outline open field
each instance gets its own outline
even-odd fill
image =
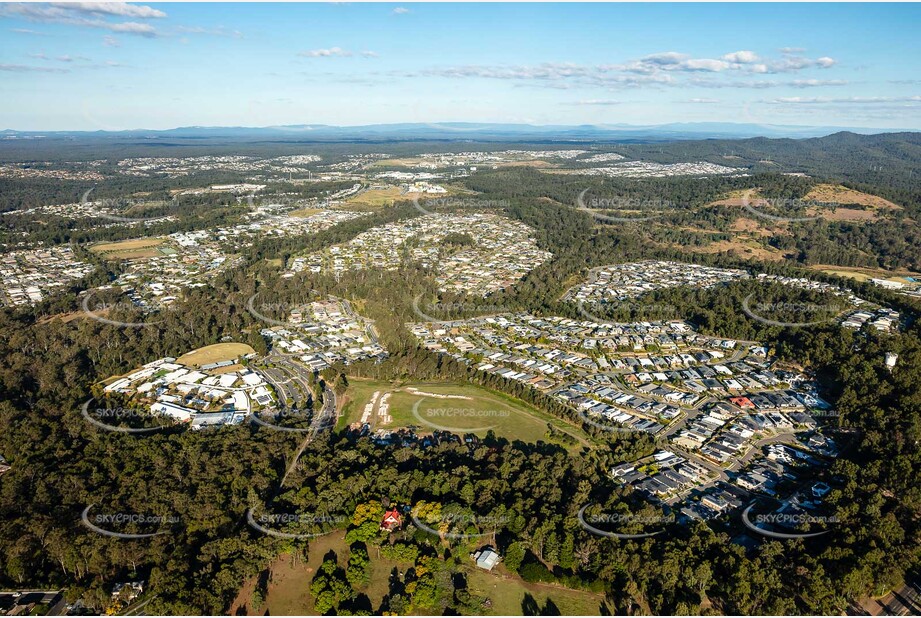
[[[550,584],[534,584],[525,582],[518,577],[508,574],[500,564],[494,571],[488,572],[472,567],[466,571],[468,586],[472,594],[479,596],[487,596],[491,602],[488,615],[526,615],[524,603],[527,594],[532,598],[542,610],[548,605],[548,600],[559,610],[556,615],[606,615],[600,610],[604,605],[603,595],[566,588]]]
[[[360,420],[365,406],[372,398],[374,392],[390,393],[388,414],[393,420],[386,424],[377,419],[377,406],[371,417],[372,429],[390,429],[413,426],[424,434],[440,429],[460,433],[474,433],[483,437],[491,429],[498,436],[511,440],[517,439],[528,442],[547,441],[547,422],[577,439],[578,447],[590,445],[584,433],[576,426],[549,415],[525,403],[502,394],[471,385],[459,385],[447,383],[393,383],[352,378],[346,396],[340,428]],[[445,398],[427,397],[421,393],[427,393],[467,398]],[[411,388],[418,389],[418,393],[410,392]]]
[[[75,320],[84,319],[89,319],[88,315],[82,311],[73,311],[75,312],[64,313],[48,316],[38,320],[36,324],[46,324],[55,321],[59,321],[63,323],[69,323]],[[109,312],[109,308],[98,309],[93,311],[96,315],[105,317]]]
[[[899,210],[903,208],[883,198],[844,187],[839,185],[817,184],[803,199],[844,205],[851,204],[856,204],[877,209],[892,209]]]
[[[166,241],[162,238],[141,238],[109,243],[102,243],[91,246],[90,251],[98,254],[103,258],[115,260],[128,259],[140,259],[154,257],[162,254],[157,248]]]
[[[524,167],[547,168],[551,168],[556,167],[556,165],[547,161],[539,159],[534,159],[530,160],[499,162],[493,164],[500,168],[513,167]]]
[[[294,210],[289,212],[287,216],[295,217],[299,217],[306,218],[324,211],[322,209],[314,208],[301,208],[303,209]]]
[[[867,281],[874,278],[903,283],[912,283],[906,278],[910,277],[916,280],[921,280],[921,273],[909,271],[890,271],[886,270],[855,267],[849,267],[833,265],[811,265],[811,269],[838,276],[851,278],[861,282]]]
[[[373,188],[362,191],[346,200],[346,205],[353,206],[365,206],[374,208],[387,207],[392,206],[395,201],[402,199],[409,199],[401,190],[399,187],[391,186],[384,188]]]
[[[316,615],[313,599],[309,591],[310,584],[325,557],[330,551],[335,552],[340,565],[346,567],[349,549],[343,531],[336,532],[311,540],[307,562],[295,561],[290,553],[279,554],[269,566],[267,594],[264,602],[260,608],[254,608],[251,600],[259,576],[253,577],[245,582],[230,608],[229,615],[266,615]],[[604,602],[603,595],[566,588],[551,584],[530,584],[507,572],[501,564],[492,572],[487,572],[470,565],[462,567],[470,591],[477,596],[487,596],[491,601],[488,615],[522,615],[526,594],[541,608],[556,606],[563,615],[597,615]],[[371,548],[371,577],[369,585],[360,591],[369,598],[372,608],[378,608],[389,589],[389,578],[394,566],[402,572],[413,565],[383,559],[375,549]]]
[[[399,158],[381,159],[374,161],[366,166],[367,169],[401,167],[405,167],[410,168],[417,167],[427,162],[423,157],[405,157],[403,158]]]
[[[245,582],[230,608],[229,615],[237,615],[244,607],[247,615],[317,615],[314,609],[314,600],[309,591],[310,584],[326,555],[331,551],[335,552],[340,565],[346,567],[349,550],[343,530],[310,540],[307,562],[296,562],[290,553],[281,553],[269,567],[268,591],[264,604],[259,609],[252,607],[252,596],[258,577],[251,578]],[[409,563],[400,563],[381,558],[378,551],[371,549],[371,581],[361,592],[368,596],[373,608],[378,608],[389,589],[389,579],[392,569],[397,566],[402,572],[413,565]]]
[[[229,360],[234,360],[244,355],[256,352],[252,347],[246,344],[229,342],[210,345],[194,350],[183,355],[177,359],[178,363],[186,365],[199,366],[211,363]]]
[[[754,258],[759,260],[774,261],[780,261],[785,259],[785,254],[781,251],[771,247],[767,247],[752,238],[744,236],[740,236],[732,240],[716,241],[702,247],[695,248],[695,251],[702,253],[718,253],[729,252],[738,257],[746,259]],[[674,245],[675,248],[681,248],[680,246]]]
[[[309,586],[326,553],[331,550],[336,552],[340,562],[344,564],[348,555],[348,547],[344,539],[344,531],[337,531],[327,535],[310,540],[307,562],[295,561],[291,553],[280,553],[268,567],[269,573],[267,593],[265,601],[260,608],[253,607],[252,596],[258,580],[258,576],[251,578],[245,582],[230,608],[229,615],[241,615],[241,609],[245,609],[245,615],[315,615],[313,608],[313,600],[309,593]]]
[[[874,221],[885,215],[886,211],[901,210],[901,207],[880,197],[839,186],[827,184],[818,184],[804,196],[802,201],[820,202],[828,205],[809,206],[804,216],[819,217],[831,221],[852,221],[859,222]],[[730,192],[725,198],[709,203],[710,207],[716,205],[741,207],[745,198],[755,208],[770,206],[770,201],[762,197],[757,190],[749,189]],[[768,221],[758,222],[761,227],[771,227]]]

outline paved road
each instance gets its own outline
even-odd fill
[[[294,470],[301,455],[306,448],[321,432],[334,428],[338,417],[336,396],[334,392],[327,388],[324,392],[323,405],[319,412],[315,414],[311,422],[310,429],[307,433],[280,484],[280,488],[284,487],[286,481],[291,472]]]
[[[847,608],[846,615],[855,616],[867,615],[874,616],[903,616],[910,615],[914,616],[921,615],[921,582],[910,582],[882,597],[872,599],[868,598],[852,604]]]
[[[687,491],[705,491],[721,481],[730,482],[729,472],[734,472],[740,470],[754,457],[760,454],[763,447],[769,444],[796,442],[796,435],[792,432],[783,432],[775,435],[763,438],[754,442],[749,450],[741,457],[733,459],[732,463],[726,469],[703,457],[693,454],[688,451],[673,444],[669,444],[667,448],[673,452],[687,459],[704,467],[711,472],[717,475],[714,479],[704,484],[693,487]],[[670,504],[677,501],[685,496],[687,492],[683,492],[665,502]],[[752,493],[738,486],[734,486],[746,494]]]
[[[65,600],[61,590],[17,590],[13,591],[0,591],[0,596],[5,597],[12,597],[13,601],[15,605],[43,604],[51,606],[47,615],[63,615],[65,612]]]

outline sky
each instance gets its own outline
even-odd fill
[[[303,124],[354,125],[408,122],[484,122],[540,124],[659,124],[677,122],[729,122],[921,130],[921,4],[696,4],[608,4],[312,3],[61,3],[39,4],[0,3],[0,130],[75,130],[164,129],[183,126],[269,126]]]

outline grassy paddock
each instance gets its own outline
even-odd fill
[[[439,382],[388,382],[351,378],[340,426],[360,420],[366,403],[370,401],[375,391],[392,393],[389,399],[391,423],[382,425],[372,414],[372,429],[390,429],[414,426],[422,433],[442,429],[459,433],[474,433],[483,437],[490,428],[498,436],[513,440],[517,439],[527,442],[546,441],[547,422],[578,439],[576,448],[588,445],[586,437],[579,428],[512,397],[476,386]],[[468,397],[468,399],[430,397],[409,391],[409,387],[425,393]],[[414,414],[414,406],[418,415]]]

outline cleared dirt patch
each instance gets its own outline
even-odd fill
[[[290,211],[287,216],[296,217],[300,217],[305,218],[319,213],[323,211],[322,209],[312,208],[305,208],[297,210]]]
[[[823,207],[809,207],[807,210],[807,216],[818,216],[826,220],[833,221],[856,221],[860,222],[877,220],[879,216],[877,212],[873,210],[865,210],[842,207],[831,209]]]
[[[782,251],[774,249],[769,249],[761,245],[754,241],[746,241],[742,239],[737,240],[731,240],[714,242],[704,247],[698,248],[696,250],[703,253],[716,253],[729,252],[739,257],[746,258],[754,258],[762,260],[779,261],[785,260],[786,256]]]
[[[733,232],[742,232],[756,234],[762,237],[769,237],[778,233],[790,234],[788,230],[769,230],[762,223],[746,217],[741,217],[733,221],[729,229]]]
[[[542,160],[528,160],[524,161],[520,161],[498,162],[493,164],[500,168],[507,167],[524,167],[547,168],[552,168],[557,166],[549,162]]]
[[[68,323],[80,319],[87,319],[89,316],[85,313],[81,311],[75,311],[77,312],[64,313],[45,317],[35,322],[40,325],[55,321],[59,321],[63,323]],[[97,315],[104,316],[109,312],[108,308],[97,310],[93,312]]]
[[[255,350],[250,346],[246,344],[229,342],[209,345],[187,353],[177,359],[177,363],[186,365],[199,366],[206,364],[228,360],[234,360],[244,355],[255,353]]]
[[[423,433],[449,426],[454,433],[473,433],[484,436],[489,426],[498,436],[530,442],[546,441],[547,423],[577,439],[578,443],[570,448],[575,449],[591,445],[584,434],[578,427],[543,412],[519,400],[475,386],[432,382],[389,382],[356,378],[351,378],[343,411],[343,425],[361,420],[365,405],[371,401],[374,393],[392,393],[388,400],[388,411],[391,421],[381,425],[376,413],[371,416],[372,428],[394,429],[402,427],[415,426]],[[448,398],[429,397],[421,393],[452,396]],[[418,401],[420,405],[413,411]]]
[[[833,265],[813,265],[809,268],[825,273],[845,277],[849,277],[861,282],[873,279],[880,279],[902,283],[911,283],[907,277],[917,280],[921,280],[921,273],[904,270],[892,271],[886,270],[855,267],[849,267]]]
[[[818,184],[803,199],[844,205],[849,204],[856,204],[875,208],[901,210],[901,207],[883,198],[851,189],[839,185]]]
[[[396,200],[402,200],[411,199],[413,194],[403,194],[400,188],[391,186],[384,188],[375,188],[369,189],[349,198],[346,202],[347,205],[366,206],[375,208],[392,206]]]
[[[107,259],[140,259],[158,256],[162,254],[157,248],[166,241],[162,238],[141,238],[111,243],[104,243],[93,245],[89,250]]]

